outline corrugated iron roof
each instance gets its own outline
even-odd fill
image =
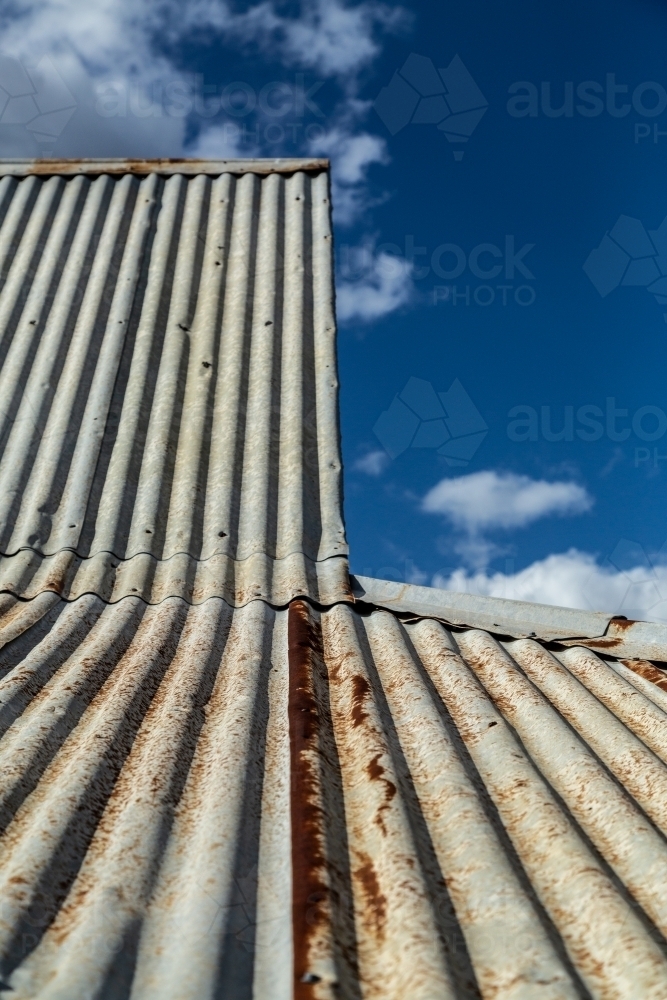
[[[195,606],[173,597],[154,607],[130,597],[109,606],[93,594],[69,603],[47,593],[35,601],[6,606],[0,637],[14,636],[0,653],[2,840],[0,844],[0,948],[6,1000],[132,997],[189,1000],[212,998],[504,998],[664,998],[667,993],[667,693],[629,667],[580,647],[550,651],[532,639],[500,641],[481,629],[450,629],[432,618],[403,623],[391,611],[360,612],[345,602],[320,613],[299,600],[279,611],[258,600],[234,611],[218,597]],[[20,618],[40,601],[31,624]]]
[[[405,1000],[575,1000],[662,1000],[667,994],[667,656],[665,627],[597,614],[349,577],[341,507],[328,178],[320,161],[72,162],[0,167],[0,667],[0,995],[8,1000]]]
[[[347,551],[342,515],[328,174],[323,161],[266,161],[94,161],[5,163],[0,188],[0,587],[27,599],[51,589],[70,599],[92,592],[111,602],[134,593],[154,603],[176,595],[194,603],[219,595],[235,606],[260,597],[280,606],[299,594],[324,603],[349,598]]]

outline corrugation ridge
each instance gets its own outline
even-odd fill
[[[663,833],[667,836],[667,771],[662,760],[648,748],[630,726],[616,716],[564,663],[560,663],[553,655],[530,639],[506,644],[507,650],[522,670],[573,728],[589,748],[626,790]],[[665,741],[661,740],[662,752],[665,753]]]
[[[131,214],[127,235],[122,244],[122,256],[117,267],[112,263],[109,290],[111,302],[99,354],[96,361],[66,483],[52,522],[53,548],[77,547],[80,540],[91,488],[128,327],[139,276],[144,243],[148,233],[155,195],[156,179],[154,174],[139,184],[134,180],[134,191],[128,193],[123,212]]]
[[[213,417],[216,433],[212,437],[209,458],[205,523],[224,533],[220,552],[234,558],[238,543],[238,522],[240,514],[240,491],[247,391],[249,339],[254,283],[254,260],[257,232],[260,185],[256,176],[248,174],[236,179],[227,275],[225,285]]]
[[[74,452],[92,376],[99,353],[108,307],[103,299],[118,235],[124,224],[124,207],[136,184],[130,177],[115,184],[104,177],[105,187],[111,195],[99,240],[56,390],[50,402],[49,413],[30,475],[21,500],[21,506],[8,547],[12,552],[23,544],[34,545],[37,540],[44,544],[51,535],[52,517],[58,507]]]
[[[341,768],[349,846],[351,875],[355,902],[355,915],[359,968],[366,997],[407,996],[422,1000],[436,996],[445,998],[456,997],[456,984],[443,947],[436,916],[404,798],[398,793],[399,781],[373,684],[371,659],[361,646],[357,615],[344,605],[338,605],[322,618],[323,636],[329,679],[332,719]],[[407,930],[409,943],[396,949],[395,941]]]
[[[54,177],[47,181],[22,182],[15,203],[16,212],[10,211],[5,219],[0,236],[0,245],[5,256],[1,266],[7,269],[2,288],[2,299],[0,303],[0,363],[4,362],[14,332],[17,313],[21,305],[21,297],[26,295],[25,286],[37,258],[38,263],[44,231],[48,232],[52,217],[66,184],[61,178]]]
[[[285,236],[283,293],[284,297],[282,335],[280,395],[279,495],[277,508],[276,553],[279,557],[301,545],[304,536],[303,481],[304,474],[303,435],[303,358],[305,274],[304,245],[305,176],[299,172],[285,183]]]
[[[632,661],[627,660],[618,662],[611,662],[612,669],[632,686],[643,694],[646,698],[663,712],[667,714],[667,690],[655,683],[659,681],[662,685],[665,679],[664,673],[660,671],[651,663],[647,661]],[[647,671],[648,676],[644,676],[643,672],[638,672],[636,668]],[[635,669],[629,666],[630,662],[634,665]]]
[[[98,824],[78,875],[41,949],[53,959],[53,943],[57,948],[57,961],[50,976],[39,985],[41,997],[61,996],[64,988],[70,996],[85,997],[107,993],[118,980],[132,982],[143,914],[156,880],[173,821],[173,814],[188,777],[220,661],[221,649],[230,626],[228,610],[212,606],[200,614],[188,614],[164,678],[151,701]],[[103,913],[106,930],[100,939],[98,922]],[[44,965],[44,953],[38,957]]]
[[[619,671],[624,671],[633,676],[622,664],[615,664],[613,669],[592,652],[581,647],[574,647],[566,651],[555,653],[556,657],[623,723],[667,765],[667,703],[662,709],[644,693]]]
[[[127,593],[166,597],[218,593],[238,604],[256,597],[282,602],[302,593],[327,603],[336,589],[345,598],[348,588],[335,567],[320,564],[347,551],[338,543],[328,548],[323,520],[339,507],[339,489],[331,502],[322,498],[333,482],[319,451],[338,452],[331,275],[331,254],[327,183],[298,170],[291,174],[172,177],[164,183],[157,175],[37,180],[0,180],[1,250],[24,225],[0,305],[18,331],[0,379],[10,383],[14,408],[5,414],[9,436],[0,469],[0,588],[24,597],[51,590],[67,595],[95,592],[105,599]],[[33,257],[40,272],[32,287],[18,279],[17,262]],[[317,222],[313,191],[322,199]],[[318,365],[327,370],[324,395]],[[219,555],[219,567],[203,564]],[[125,573],[129,559],[142,557]]]
[[[3,774],[3,785],[0,797],[0,825],[4,829],[21,804],[34,789],[48,766],[79,722],[83,714],[106,681],[129,644],[130,638],[126,633],[129,619],[139,619],[144,609],[127,603],[115,614],[99,607],[99,598],[84,598],[84,606],[76,609],[81,621],[71,622],[73,608],[60,624],[62,629],[73,624],[82,635],[82,640],[65,661],[61,647],[59,658],[52,660],[51,676],[47,678],[42,669],[40,679],[46,683],[38,690],[33,689],[37,678],[32,675],[33,687],[31,700],[22,710],[18,724],[7,731],[0,743],[0,768]],[[6,705],[18,713],[18,698],[25,693],[23,688]],[[42,655],[38,646],[30,656],[33,661]]]
[[[5,975],[30,952],[59,909],[85,857],[100,818],[152,700],[172,660],[185,617],[182,602],[169,602],[154,611],[148,608],[134,634],[128,648],[45,773],[43,779],[18,812],[7,831],[2,846],[0,921],[0,941]]]
[[[0,292],[4,286],[18,241],[20,232],[24,226],[26,216],[41,186],[40,182],[35,178],[19,181],[15,180],[13,185],[6,183],[3,177],[3,217],[0,226]]]
[[[205,247],[200,282],[200,293],[190,333],[190,349],[183,410],[162,559],[183,551],[200,556],[203,542],[205,492],[211,436],[214,387],[219,349],[221,304],[224,293],[228,260],[229,238],[232,210],[232,178],[227,174],[211,183],[208,216],[199,238]],[[211,553],[216,549],[217,537],[207,546]]]
[[[163,551],[169,499],[173,485],[173,475],[182,411],[190,343],[189,333],[193,317],[193,297],[201,274],[200,229],[206,218],[210,181],[201,175],[186,185],[185,206],[179,239],[169,310],[141,468],[125,557],[148,551],[159,558]]]
[[[158,995],[165,1000],[195,1000],[224,995],[246,995],[252,978],[257,891],[260,808],[264,770],[264,751],[269,711],[268,696],[275,612],[259,601],[234,614],[206,712],[207,720],[193,758],[186,786],[175,814],[173,832],[167,846],[153,897],[142,927],[133,991],[138,1000]],[[248,926],[247,949],[237,935],[244,923]],[[239,926],[241,895],[245,894],[245,921]],[[202,937],[211,944],[209,948],[200,948]]]
[[[564,955],[553,926],[548,926],[532,891],[527,894],[494,825],[494,818],[488,815],[474,783],[480,780],[447,728],[438,707],[435,689],[429,690],[428,674],[420,678],[419,670],[427,662],[431,672],[448,670],[450,651],[445,652],[442,632],[431,622],[406,629],[389,613],[380,613],[363,620],[400,745],[405,754],[419,803],[413,814],[422,810],[437,858],[435,875],[431,874],[431,885],[444,881],[452,896],[449,906],[455,909],[482,995],[499,998],[514,995],[517,981],[526,989],[540,990],[540,996],[579,997],[581,985]]]
[[[272,555],[267,546],[271,511],[271,439],[274,357],[276,309],[276,298],[280,291],[279,270],[279,228],[282,213],[283,181],[278,175],[272,175],[261,184],[253,303],[248,361],[248,389],[240,492],[243,500],[239,514],[238,541],[235,553],[236,562],[244,560],[256,552],[265,552]],[[271,580],[259,580],[258,593],[269,592]]]
[[[147,430],[154,394],[174,271],[174,263],[185,197],[185,185],[177,176],[165,182],[160,192],[155,231],[127,383],[123,397],[118,429],[112,451],[99,504],[99,512],[89,554],[107,551],[120,559],[125,556],[145,447]]]
[[[652,879],[661,875],[666,855],[664,841],[539,691],[516,667],[508,654],[487,632],[471,631],[457,634],[457,642],[470,667],[521,740],[522,754],[540,776],[534,786],[539,798],[532,804],[525,788],[515,800],[498,792],[480,768],[518,852],[549,911],[570,909],[567,927],[554,915],[572,958],[593,992],[601,987],[598,964],[607,945],[590,934],[605,922],[610,936],[629,937],[622,947],[637,955],[642,972],[631,986],[627,966],[622,966],[606,951],[606,971],[624,996],[642,996],[639,979],[645,976],[646,989],[656,990],[656,983],[667,982],[667,963],[620,895],[614,889],[576,831],[579,826],[656,925],[664,928],[666,911],[664,896]],[[576,917],[571,908],[575,897],[565,884],[573,878],[581,884],[576,894],[594,895],[605,907],[596,917],[589,913],[576,941],[569,937]],[[559,823],[554,818],[560,810],[552,798],[551,836],[538,845],[525,840],[531,826],[548,829],[547,815],[537,805],[540,797],[546,806],[551,786],[576,822],[570,825],[564,815]],[[571,856],[568,866],[572,873],[563,881],[563,873],[548,875],[557,858],[553,836]],[[539,867],[533,867],[536,852],[541,861]],[[583,886],[590,876],[593,882],[587,891]],[[627,829],[633,830],[633,838],[628,841]],[[550,855],[545,854],[546,843],[550,843]]]
[[[194,605],[214,596],[222,597],[233,606],[240,606],[258,598],[276,605],[284,605],[296,597],[309,597],[321,604],[330,605],[339,600],[353,601],[349,586],[348,565],[346,557],[336,556],[315,563],[299,553],[281,560],[273,560],[270,567],[265,565],[271,558],[260,552],[239,563],[219,554],[199,563],[183,553],[163,561],[144,553],[123,561],[104,551],[84,561],[66,549],[49,558],[27,549],[0,564],[0,592],[15,594],[23,600],[34,600],[40,592],[53,591],[69,601],[89,592],[97,593],[105,602],[114,603],[128,595],[139,595],[153,605],[169,597],[179,597]],[[272,576],[273,584],[270,593],[258,594],[256,580]]]
[[[319,492],[321,536],[319,553],[348,553],[343,520],[342,468],[340,442],[333,272],[333,235],[331,225],[331,207],[328,172],[310,179],[312,228],[312,261],[314,356],[314,383],[316,387],[317,425],[317,455],[319,462]]]
[[[95,194],[89,199],[89,182],[82,179],[66,186],[50,228],[32,286],[27,296],[14,338],[0,370],[0,398],[11,401],[3,409],[0,436],[3,451],[0,472],[5,502],[0,510],[2,549],[6,549],[14,522],[6,507],[10,502],[15,512],[21,482],[25,483],[38,447],[37,440],[44,427],[48,405],[53,394],[53,371],[59,376],[62,363],[61,343],[67,327],[70,335],[73,325],[69,316],[75,291],[80,288],[93,225],[98,214],[95,210]]]

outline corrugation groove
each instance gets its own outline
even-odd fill
[[[154,607],[133,596],[109,605],[93,594],[69,603],[47,593],[33,603],[6,597],[0,607],[0,818],[0,995],[15,1000],[109,1000],[113,998],[211,1000],[224,995],[258,1000],[477,997],[493,1000],[659,999],[667,995],[664,895],[666,849],[662,807],[666,766],[661,756],[661,708],[626,677],[634,672],[576,646],[556,656],[530,639],[501,644],[480,629],[451,632],[433,619],[403,623],[387,610],[361,615],[344,602],[322,613],[299,600],[280,612],[257,600],[235,610],[218,597],[194,606],[176,597]]]
[[[195,604],[216,595],[237,606],[259,597],[281,606],[300,594],[324,603],[350,599],[341,500],[328,175],[291,173],[148,176],[3,177],[0,181],[0,263],[6,276],[0,295],[0,447],[0,589],[28,599],[50,589],[71,600],[89,591],[110,602],[135,593],[153,604],[175,595]]]

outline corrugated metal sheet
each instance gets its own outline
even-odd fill
[[[551,651],[530,638],[501,643],[480,629],[451,630],[433,618],[404,623],[387,610],[364,613],[345,603],[320,613],[299,600],[280,612],[257,600],[235,610],[216,597],[194,607],[175,597],[153,607],[132,596],[109,606],[92,594],[70,603],[47,593],[31,603],[7,597],[3,606],[0,699],[3,838],[0,842],[0,950],[6,1000],[145,1000],[380,998],[422,1000],[441,998],[661,1000],[667,995],[667,693],[650,680],[650,664],[605,661],[583,646]]]
[[[92,592],[111,602],[133,593],[153,603],[174,595],[195,603],[217,595],[237,606],[257,597],[282,605],[298,594],[326,603],[349,598],[347,551],[342,517],[328,174],[321,161],[189,162],[129,162],[5,163],[0,190],[0,588],[28,599],[50,589],[70,599]]]
[[[77,161],[29,162],[0,167],[0,997],[15,1000],[472,1000],[665,1000],[667,984],[667,675],[655,662],[667,659],[667,640],[660,626],[614,620],[612,616],[463,595],[358,577],[352,601],[341,507],[328,176],[321,161]]]

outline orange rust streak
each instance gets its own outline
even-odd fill
[[[387,901],[385,895],[381,892],[377,875],[370,856],[361,854],[364,863],[356,870],[355,874],[360,883],[368,904],[368,912],[374,916],[376,936],[381,939],[383,938],[386,919],[386,907]]]
[[[324,837],[317,765],[319,716],[313,685],[314,658],[322,651],[319,630],[311,619],[308,607],[303,601],[296,601],[289,605],[288,622],[289,695],[288,709],[290,734],[292,858],[292,913],[294,960],[294,1000],[312,1000],[314,982],[303,981],[309,974],[310,947],[317,929],[326,919],[323,903],[327,900],[327,887],[323,876],[326,864],[323,847]]]
[[[355,675],[352,680],[353,686],[353,693],[352,697],[353,703],[352,713],[353,725],[356,728],[361,725],[368,717],[364,707],[364,701],[371,691],[367,680],[362,675]]]
[[[647,661],[641,660],[632,660],[629,659],[621,661],[624,665],[640,676],[650,681],[663,690],[667,690],[667,675]]]

